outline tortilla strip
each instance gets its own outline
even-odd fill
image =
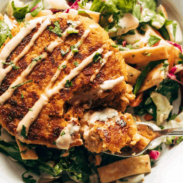
[[[163,45],[159,45],[161,46],[153,47],[145,47],[141,49],[135,50],[126,51],[122,51],[122,53],[126,63],[131,64],[148,63],[152,61],[162,60],[164,59],[168,59],[169,57],[167,50],[167,47]]]
[[[35,150],[31,149],[28,149],[28,147],[24,146],[21,145],[19,140],[16,138],[16,141],[18,145],[19,149],[21,153],[21,156],[23,160],[37,160],[38,158],[37,154],[36,154]]]
[[[126,159],[112,163],[103,167],[98,168],[98,171],[100,178],[101,183],[106,183],[120,179],[126,177],[133,175],[135,175],[145,173],[149,173],[151,172],[151,168],[149,155],[142,155],[144,156],[140,156]]]
[[[159,85],[163,80],[165,76],[165,75],[164,71],[160,71],[160,68],[164,65],[162,64],[164,63],[160,64],[153,69],[153,70],[149,72],[140,89],[138,92],[139,93],[140,93],[156,85]]]
[[[133,84],[131,85],[135,85],[137,79],[141,73],[142,72],[126,64],[126,67],[128,75],[128,83]]]

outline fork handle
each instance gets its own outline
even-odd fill
[[[158,132],[160,136],[183,136],[183,128],[170,128],[172,129],[167,129],[159,131],[155,131]]]

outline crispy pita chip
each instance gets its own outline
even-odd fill
[[[138,77],[141,73],[142,72],[126,64],[126,68],[128,75],[128,83],[133,84],[131,85],[135,85],[136,81]]]
[[[152,61],[156,61],[166,59],[170,58],[169,57],[167,49],[167,47],[163,45],[159,45],[161,46],[153,47],[145,47],[141,49],[135,50],[126,51],[122,51],[122,53],[126,63],[130,64],[134,64],[147,63],[147,64]]]
[[[159,85],[163,80],[165,76],[165,75],[164,71],[162,71],[159,69],[163,66],[163,62],[162,64],[160,64],[153,69],[153,70],[149,72],[140,89],[138,92],[139,93],[140,93],[156,85]]]
[[[16,137],[16,141],[18,145],[19,149],[21,153],[21,156],[23,160],[37,160],[38,158],[37,154],[36,154],[35,150],[31,149],[27,148],[29,147],[23,146],[22,146],[20,142]]]
[[[111,182],[117,180],[121,178],[128,177],[128,176],[140,174],[145,173],[149,173],[151,172],[151,168],[149,155],[144,155],[142,156],[141,156],[130,158],[115,162],[103,167],[98,168],[98,170],[100,178],[101,183],[106,183]]]

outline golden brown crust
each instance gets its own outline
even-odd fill
[[[68,106],[67,101],[72,98],[75,92],[88,90],[93,91],[106,80],[113,79],[123,76],[127,79],[126,69],[122,54],[110,45],[114,42],[108,38],[108,34],[99,25],[98,28],[92,28],[88,36],[79,49],[79,53],[75,54],[73,58],[67,63],[67,68],[62,71],[54,86],[59,82],[75,68],[74,61],[80,63],[87,57],[100,48],[103,47],[104,51],[102,57],[109,51],[113,51],[112,55],[96,77],[95,81],[89,82],[96,69],[100,66],[100,62],[92,63],[89,65],[76,77],[72,80],[73,86],[67,89],[62,89],[59,93],[52,97],[48,104],[44,107],[35,122],[30,127],[27,139],[19,139],[27,143],[42,144],[46,145],[49,147],[56,147],[53,144],[60,134],[61,130],[68,124],[69,119],[66,118]],[[78,42],[86,29],[88,29],[91,24],[95,23],[88,18],[79,16],[73,16],[66,14],[57,14],[52,20],[52,27],[54,22],[58,20],[63,32],[68,27],[67,20],[77,20],[81,21],[81,25],[78,27],[79,33],[70,35],[66,40],[54,49],[54,51],[38,64],[28,76],[25,80],[32,80],[34,81],[17,88],[14,93],[13,96],[0,107],[0,120],[3,127],[10,133],[15,136],[17,135],[16,130],[17,126],[29,110],[39,98],[55,73],[59,65],[63,62],[66,57],[62,57],[60,52],[62,48],[65,50]],[[45,49],[49,44],[57,39],[57,35],[49,31],[49,25],[46,30],[41,34],[32,47],[25,56],[18,61],[17,65],[20,69],[11,71],[4,79],[0,88],[0,95],[7,90],[7,89],[21,73],[32,61],[32,59],[42,54],[45,50]],[[110,91],[106,91],[99,97],[95,99],[93,103],[97,103],[101,105],[110,105],[115,107],[124,111],[126,107],[127,103],[121,101],[118,97],[126,93],[126,83],[124,82],[116,86]],[[31,38],[36,32],[40,25],[36,25],[38,26],[27,36],[23,40],[19,46],[12,53],[7,60],[8,62],[20,54],[25,46],[30,42]],[[13,31],[15,36],[20,28],[17,28]],[[81,141],[77,141],[74,145],[81,145]],[[76,133],[76,138],[80,140],[80,135]],[[74,116],[74,108],[70,117]],[[22,93],[25,98],[20,98]]]

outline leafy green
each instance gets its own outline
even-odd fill
[[[25,138],[26,140],[26,127],[23,125],[21,132],[21,136]]]
[[[15,6],[15,2],[13,1],[12,0],[11,4],[13,11],[13,15],[18,21],[22,21],[25,17],[26,14],[29,13],[30,9],[29,10],[29,5],[28,5],[21,7],[17,7]]]
[[[26,178],[25,175],[26,174],[30,171],[26,171],[26,172],[22,174],[22,178],[25,183],[36,183],[36,180],[32,178],[34,177],[30,175],[29,174]]]
[[[88,155],[88,151],[83,147],[76,147],[69,150],[69,155],[65,157],[61,156],[66,152],[64,150],[60,150],[56,149],[48,148],[45,146],[31,145],[27,145],[30,147],[34,147],[39,158],[38,160],[22,160],[19,149],[16,143],[8,143],[1,141],[0,142],[0,152],[4,153],[5,155],[10,156],[16,160],[22,165],[29,171],[35,173],[39,175],[41,171],[45,172],[55,177],[62,176],[60,175],[66,171],[69,172],[72,178],[76,180],[79,180],[85,183],[89,183],[89,176],[91,173],[90,167],[87,165],[89,164],[87,156]],[[25,177],[26,172],[25,171],[22,178],[26,181],[28,181],[25,183],[34,183],[32,177],[28,176],[29,177]],[[49,165],[48,161],[53,161],[55,162],[55,166],[53,167]]]
[[[10,39],[12,37],[11,32],[8,25],[2,20],[0,20],[0,31],[1,29],[0,34],[0,48],[6,40],[9,35]]]
[[[61,54],[63,58],[68,52],[69,52],[69,48],[65,51],[61,49]]]
[[[134,5],[132,12],[133,16],[135,16],[139,21],[141,18],[141,8],[140,4],[135,4],[137,5]]]
[[[100,53],[96,52],[93,58],[93,62],[97,62],[98,60],[102,61],[102,58]]]
[[[161,71],[166,70],[166,69],[169,65],[169,63],[165,62],[161,68],[159,70]]]
[[[165,40],[170,40],[169,34],[165,26],[165,24],[163,27],[158,30]]]
[[[61,32],[59,21],[55,21],[54,23],[55,27],[53,28],[51,25],[49,28],[50,31],[56,34],[60,37],[62,36],[62,30]]]
[[[153,35],[150,35],[150,37],[148,41],[149,46],[152,46],[161,40],[161,39]]]
[[[42,1],[43,0],[34,0],[28,5],[30,6],[30,10],[36,6],[37,5],[39,6],[34,10],[31,12],[31,16],[33,17],[37,16],[37,15],[40,11],[44,9],[44,7]]]
[[[161,82],[158,88],[156,86],[149,89],[144,92],[143,99],[139,106],[134,108],[134,113],[141,116],[147,113],[151,114],[156,121],[156,119],[157,114],[156,113],[157,109],[154,103],[150,97],[151,93],[155,91],[156,92],[162,94],[162,95],[167,97],[171,104],[172,104],[172,102],[178,98],[178,96],[179,84],[175,81],[169,79],[165,79],[162,83]],[[168,117],[171,117],[171,113],[170,116]]]
[[[150,71],[158,65],[163,62],[165,61],[163,60],[158,61],[150,62],[144,69],[139,76],[136,82],[136,84],[134,88],[134,94],[138,94],[137,93],[139,90],[143,82],[147,76]]]
[[[74,64],[76,67],[79,65],[77,61],[75,61]]]

